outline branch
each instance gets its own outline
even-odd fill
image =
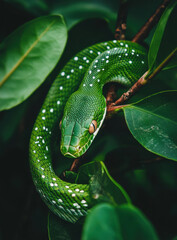
[[[153,27],[155,26],[162,15],[164,11],[170,2],[172,0],[164,0],[162,4],[159,6],[155,12],[148,20],[145,24],[133,38],[132,41],[133,42],[139,43],[146,39],[146,38],[149,34]]]
[[[175,55],[177,52],[177,48],[175,48],[167,57],[156,69],[152,71],[148,71],[132,86],[127,92],[123,93],[121,97],[116,101],[115,102],[108,105],[107,108],[107,112],[109,113],[121,108],[125,106],[126,105],[120,105],[132,97],[140,88],[146,84],[158,74],[169,62]]]
[[[127,13],[128,1],[126,0],[121,0],[120,3],[120,7],[118,11],[118,15],[117,20],[115,34],[115,39],[120,40],[125,40],[126,23],[127,17]]]

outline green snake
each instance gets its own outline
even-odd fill
[[[147,70],[147,52],[143,47],[134,42],[114,40],[96,44],[81,51],[68,62],[62,70],[52,85],[37,118],[32,131],[30,142],[30,166],[33,180],[37,190],[44,201],[53,213],[65,220],[74,223],[81,217],[86,215],[91,206],[91,201],[89,193],[89,185],[85,184],[75,184],[63,181],[58,177],[54,171],[52,162],[53,158],[57,158],[54,150],[54,146],[59,145],[60,140],[60,151],[66,157],[75,158],[79,157],[85,153],[91,144],[98,132],[104,120],[106,113],[106,101],[102,91],[105,84],[109,82],[116,82],[128,88],[143,75]],[[60,127],[61,129],[61,142],[60,139]]]

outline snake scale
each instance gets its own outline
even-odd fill
[[[62,70],[52,85],[37,118],[32,131],[30,142],[30,166],[33,180],[37,190],[51,211],[63,219],[70,222],[74,223],[81,217],[86,215],[90,207],[89,185],[85,184],[75,184],[63,181],[54,173],[52,161],[54,140],[59,146],[60,130],[61,127],[61,138],[60,149],[62,154],[66,157],[75,158],[81,156],[89,147],[99,130],[102,124],[106,114],[106,101],[102,91],[104,85],[108,82],[117,82],[125,87],[129,87],[143,75],[147,69],[147,52],[143,47],[133,42],[115,40],[96,44],[85,49],[80,52],[69,61]]]

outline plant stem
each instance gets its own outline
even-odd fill
[[[129,99],[143,86],[146,84],[158,74],[169,62],[175,55],[177,52],[177,48],[175,48],[167,57],[156,69],[151,72],[152,71],[147,71],[130,89],[126,92],[122,94],[122,95],[118,100],[113,103],[109,104],[107,108],[107,112],[109,113],[121,108],[126,105],[120,106],[120,105]]]
[[[132,41],[133,42],[139,43],[145,40],[148,35],[152,29],[156,24],[162,15],[167,6],[170,2],[172,0],[164,0],[162,4],[157,8],[155,12],[148,20],[145,24],[133,38]]]
[[[153,71],[150,70],[148,74],[145,76],[145,80],[148,81],[158,74],[169,62],[175,55],[177,52],[177,48],[175,48],[167,57],[157,68]]]
[[[115,39],[120,40],[125,40],[126,23],[127,17],[127,13],[128,1],[126,0],[121,0],[120,3],[120,7],[119,7],[117,20],[115,34]]]

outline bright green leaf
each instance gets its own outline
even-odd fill
[[[162,156],[169,159],[177,160],[177,104],[176,106],[177,100],[177,91],[166,91],[153,95],[142,100],[137,103],[128,106],[123,109],[128,127],[132,134],[138,142],[150,151],[154,153]]]
[[[171,49],[171,45],[173,45],[169,43],[172,41],[176,42],[175,43],[175,47],[177,46],[176,44],[177,38],[175,41],[175,36],[173,36],[171,35],[171,40],[169,39],[163,39],[167,23],[171,14],[175,7],[177,3],[176,1],[172,1],[166,9],[163,14],[158,24],[155,32],[152,39],[149,50],[148,57],[149,69],[151,70],[155,68],[159,65],[159,59],[161,59],[160,62],[164,60],[170,52],[171,51],[175,49]],[[168,54],[164,55],[164,50],[165,50],[164,46],[162,49],[161,46],[163,44],[169,47]],[[171,66],[172,67],[176,66],[177,65],[173,62]],[[168,36],[171,34],[166,33],[167,37]],[[167,67],[170,68],[170,66]],[[175,24],[174,27],[176,26]]]
[[[126,192],[121,185],[118,184],[110,175],[106,167],[103,162],[92,162],[87,164],[86,164],[81,167],[76,182],[79,183],[88,183],[89,181],[90,189],[90,195],[93,200],[93,204],[100,202],[110,202],[114,204],[121,204],[125,203],[130,202],[129,196],[128,196]]]
[[[36,90],[49,74],[52,70],[60,58],[65,46],[67,38],[67,33],[65,24],[61,16],[45,16],[31,21],[23,25],[5,39],[0,46],[0,89],[0,110],[12,108],[23,101]]]
[[[130,205],[123,205],[119,207],[115,207],[111,205],[107,204],[101,204],[92,209],[91,213],[87,216],[82,235],[82,240],[101,240],[105,239],[114,240],[135,240],[139,239],[148,240],[157,240],[158,238],[152,225],[140,211],[136,208]]]

